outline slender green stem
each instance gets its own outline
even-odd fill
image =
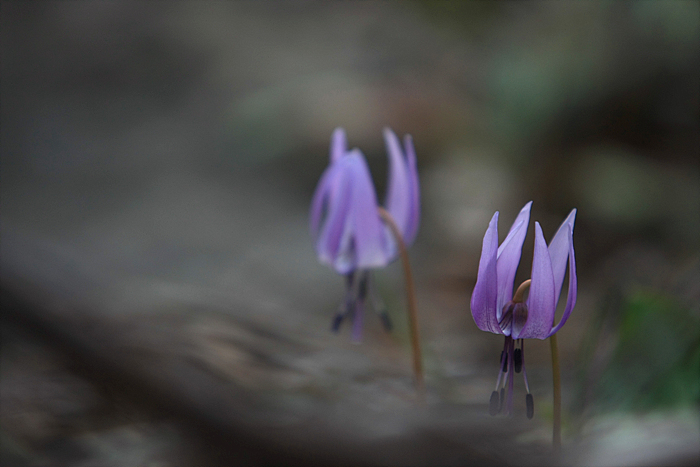
[[[558,453],[561,449],[561,382],[559,364],[559,359],[556,334],[552,334],[549,339],[550,341],[552,360],[553,386],[553,445],[555,453]]]
[[[422,397],[425,391],[419,333],[417,315],[417,310],[414,284],[407,249],[401,233],[391,215],[384,208],[378,207],[379,214],[389,227],[397,243],[403,264],[405,279],[408,309],[408,317],[413,355],[413,366],[417,390]]]

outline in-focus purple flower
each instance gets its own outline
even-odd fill
[[[573,232],[576,209],[571,212],[561,225],[548,246],[545,241],[540,224],[535,222],[535,242],[528,298],[523,302],[522,297],[523,286],[513,297],[513,283],[520,260],[523,243],[527,232],[532,202],[528,202],[521,210],[504,241],[498,246],[498,212],[495,213],[484,236],[477,280],[471,299],[471,309],[474,320],[479,329],[506,336],[500,362],[500,368],[496,388],[491,397],[490,411],[493,416],[504,408],[505,387],[508,383],[506,412],[510,413],[512,409],[513,381],[514,374],[522,371],[527,392],[526,400],[528,418],[532,417],[534,407],[527,380],[524,363],[524,338],[547,339],[564,325],[576,303],[577,291],[576,269],[573,242]],[[554,324],[555,313],[567,268],[568,261],[569,282],[566,306],[559,324]],[[500,382],[505,373],[502,388]]]
[[[398,256],[398,248],[389,228],[381,221],[375,190],[365,158],[359,149],[348,150],[345,133],[341,127],[333,132],[330,149],[330,164],[321,177],[313,197],[310,212],[310,228],[315,240],[317,254],[320,262],[328,265],[346,277],[347,292],[346,298],[333,322],[333,330],[337,331],[344,318],[351,316],[353,320],[353,340],[360,340],[365,301],[368,296],[373,297],[375,309],[381,316],[386,328],[390,328],[390,323],[381,303],[370,291],[370,270],[386,266]],[[396,135],[390,129],[384,129],[384,136],[389,160],[388,183],[385,207],[394,220],[407,246],[412,243],[417,233],[420,214],[418,181],[415,152],[411,137],[406,134],[403,150]]]

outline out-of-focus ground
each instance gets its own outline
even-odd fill
[[[288,464],[417,465],[696,465],[700,452],[699,419],[700,369],[700,4],[694,1],[644,2],[423,2],[146,2],[2,2],[0,13],[0,95],[2,333],[0,365],[0,434],[2,465],[169,466]],[[378,317],[367,316],[363,345],[351,344],[347,327],[332,335],[329,323],[343,296],[343,279],[317,263],[307,224],[309,198],[326,163],[330,133],[339,125],[367,156],[382,199],[387,175],[381,128],[414,135],[422,189],[422,224],[411,253],[417,284],[427,383],[426,403],[418,403],[413,389],[400,264],[373,275],[396,328],[384,334]],[[495,382],[501,339],[477,329],[468,311],[483,235],[493,211],[500,210],[502,237],[518,210],[529,200],[548,240],[571,208],[579,208],[575,231],[579,300],[570,320],[558,334],[563,371],[564,443],[561,459],[550,455],[552,407],[548,342],[528,342],[527,369],[536,407],[534,420],[526,420],[523,382],[517,379],[514,418],[489,417],[487,403]],[[528,278],[532,246],[532,225],[517,280]]]

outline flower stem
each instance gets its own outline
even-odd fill
[[[552,361],[553,385],[553,446],[555,453],[559,453],[561,449],[561,387],[558,350],[557,343],[556,334],[554,334],[549,337],[551,349]]]
[[[401,233],[398,228],[390,213],[380,206],[378,209],[380,217],[384,220],[389,227],[397,243],[401,257],[404,270],[407,297],[408,311],[408,318],[411,337],[411,342],[413,353],[413,366],[417,390],[423,398],[425,390],[422,363],[422,357],[419,336],[415,290],[407,249]]]

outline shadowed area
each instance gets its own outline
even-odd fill
[[[557,465],[695,465],[699,455],[700,346],[700,164],[700,5],[690,1],[650,2],[213,2],[133,3],[129,2],[2,2],[0,79],[0,276],[1,280],[0,451],[3,465]],[[380,315],[367,311],[361,346],[351,343],[347,321],[333,334],[332,321],[344,296],[343,278],[318,263],[308,225],[310,197],[327,163],[331,133],[338,125],[346,129],[350,148],[359,147],[367,158],[381,203],[385,198],[387,167],[382,128],[414,137],[421,188],[421,226],[410,252],[416,283],[427,393],[422,403],[414,389],[402,269],[398,261],[372,275],[374,293],[382,298],[394,329],[386,333]],[[578,208],[574,237],[578,270],[579,303],[558,335],[563,383],[563,450],[560,458],[551,454],[552,388],[549,343],[527,341],[527,372],[534,403],[531,421],[521,378],[515,380],[514,417],[489,416],[489,401],[498,373],[503,337],[477,330],[469,309],[484,233],[495,210],[500,211],[500,241],[522,206],[529,201],[548,242],[571,208]],[[535,228],[531,221],[515,283],[529,279]]]

